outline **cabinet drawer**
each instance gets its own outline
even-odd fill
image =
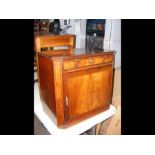
[[[106,55],[104,56],[93,57],[85,58],[80,58],[78,59],[76,58],[72,60],[68,60],[64,61],[63,69],[66,71],[70,70],[75,69],[86,67],[94,65],[97,65],[107,63],[112,63],[113,59],[113,56],[111,55]]]
[[[79,62],[79,67],[84,67],[98,64],[102,64],[104,59],[103,57],[89,57],[91,58],[81,59]]]
[[[64,61],[63,65],[63,69],[67,71],[68,70],[76,69],[75,68],[75,62],[72,60],[67,60],[69,61]]]
[[[113,55],[107,55],[106,58],[106,63],[111,63],[113,60]]]

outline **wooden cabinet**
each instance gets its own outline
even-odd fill
[[[40,93],[41,99],[48,107],[55,116],[56,118],[58,127],[63,128],[71,125],[92,116],[109,108],[111,102],[113,73],[114,52],[113,51],[109,52],[105,52],[90,54],[80,55],[60,56],[55,57],[50,54],[44,53],[38,53],[38,65],[39,79]]]

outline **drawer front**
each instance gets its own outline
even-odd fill
[[[99,56],[93,57],[81,58],[77,59],[79,58],[76,58],[72,60],[65,60],[64,63],[63,67],[64,71],[73,70],[73,69],[77,69],[90,66],[102,64],[108,63],[112,63],[113,59],[113,55],[107,55],[105,56]]]
[[[106,63],[111,63],[113,60],[113,56],[111,55],[107,55],[106,58]]]
[[[64,61],[63,68],[63,69],[67,71],[68,70],[76,69],[75,68],[75,62],[72,60],[67,60],[69,61]]]

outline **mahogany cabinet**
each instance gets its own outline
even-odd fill
[[[54,115],[57,121],[56,125],[60,128],[64,128],[67,127],[92,116],[109,108],[111,102],[113,77],[114,52],[113,50],[108,52],[104,52],[88,54],[79,55],[73,54],[69,56],[52,56],[52,54],[46,53],[38,53],[38,63],[39,83],[40,95],[42,102],[47,105],[50,110]]]

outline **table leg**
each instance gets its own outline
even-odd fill
[[[103,122],[99,123],[95,126],[96,130],[95,131],[95,135],[99,135],[102,124],[102,123]]]

